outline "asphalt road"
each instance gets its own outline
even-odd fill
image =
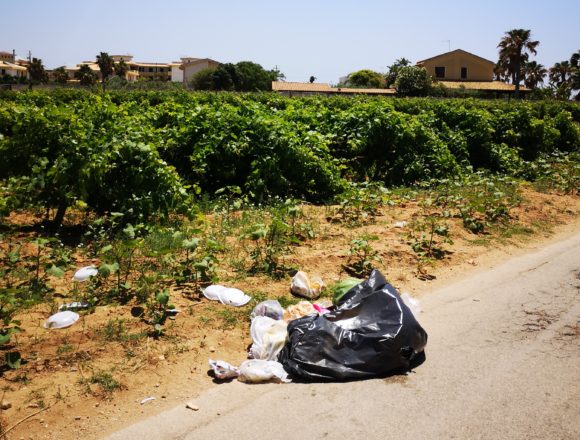
[[[408,375],[346,383],[314,384],[276,384],[246,385],[236,381],[216,386],[194,400],[200,411],[191,411],[182,405],[118,432],[107,439],[210,439],[214,440],[305,439],[580,439],[580,300],[580,233],[573,237],[517,258],[426,295],[422,299],[423,312],[417,317],[429,335],[425,363]]]

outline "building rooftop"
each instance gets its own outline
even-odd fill
[[[437,81],[438,84],[441,84],[448,88],[453,89],[459,89],[463,88],[467,90],[495,91],[508,91],[515,91],[515,84],[509,84],[499,81],[473,82],[467,81],[463,82],[459,81]],[[520,88],[521,91],[527,91],[531,90],[522,85]]]
[[[0,59],[0,68],[15,70],[20,71],[26,71],[27,69],[28,68],[19,65],[4,61],[1,61]]]
[[[429,61],[445,56],[456,53],[461,53],[466,54],[479,59],[484,62],[489,63],[495,66],[494,62],[486,59],[474,54],[461,49],[458,49],[444,53],[422,60],[419,61],[415,64],[420,65],[424,63],[424,62]]]
[[[375,89],[353,88],[332,88],[329,84],[321,83],[297,82],[284,82],[272,81],[272,90],[282,92],[301,92],[324,93],[358,94],[391,95],[397,92],[393,89]]]

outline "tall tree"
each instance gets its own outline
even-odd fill
[[[99,67],[101,74],[101,78],[103,90],[105,90],[105,83],[107,78],[113,74],[115,64],[113,59],[108,53],[104,52],[100,52],[100,53],[96,58],[96,62]]]
[[[122,78],[125,78],[127,71],[128,73],[129,67],[126,62],[122,58],[120,61],[114,64],[114,71],[116,75]]]
[[[380,88],[384,86],[385,80],[381,74],[372,70],[368,69],[364,69],[348,74],[347,85],[356,87],[375,88]]]
[[[397,79],[398,74],[399,70],[403,67],[410,66],[411,64],[410,60],[403,57],[396,60],[393,64],[388,67],[388,71],[385,78],[386,82],[386,87],[390,87],[394,85]]]
[[[39,84],[48,82],[48,75],[45,69],[41,59],[36,58],[32,58],[32,60],[29,64],[28,68],[29,82],[29,89],[32,90],[33,85]]]
[[[395,85],[398,94],[402,96],[426,96],[430,92],[432,83],[431,78],[425,68],[417,66],[406,66],[400,68]]]
[[[81,85],[88,86],[92,86],[97,82],[98,78],[97,74],[86,64],[82,64],[77,72],[75,72],[75,78],[79,80]]]
[[[580,50],[573,53],[570,59],[570,65],[572,69],[570,83],[571,81],[571,88],[574,90],[580,90]],[[576,96],[576,100],[580,100],[580,92]]]
[[[571,77],[572,79],[573,68],[569,61],[565,60],[560,62],[555,63],[553,67],[549,69],[549,76],[551,85],[554,87],[557,99],[569,99],[572,89],[572,84]]]
[[[546,68],[541,64],[539,64],[535,61],[531,61],[526,63],[524,67],[524,82],[525,86],[533,90],[539,85],[537,84],[543,83],[544,79],[548,72]]]
[[[54,81],[59,84],[66,84],[69,78],[68,72],[66,70],[65,66],[61,66],[55,69],[54,69],[53,73]]]
[[[508,74],[511,76],[512,82],[515,86],[515,95],[519,97],[520,83],[522,76],[522,68],[529,59],[529,54],[537,55],[536,49],[540,42],[531,40],[531,31],[523,29],[513,29],[506,32],[498,45],[499,51],[499,64],[505,66]]]

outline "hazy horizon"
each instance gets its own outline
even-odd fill
[[[269,69],[277,68],[286,75],[286,81],[307,81],[312,74],[319,82],[336,83],[339,78],[364,67],[384,73],[397,58],[405,57],[414,62],[456,49],[462,49],[493,61],[497,60],[497,44],[506,31],[516,28],[531,29],[533,39],[540,41],[537,56],[532,58],[549,68],[556,62],[569,59],[571,54],[580,49],[580,26],[576,23],[580,13],[580,2],[557,0],[548,3],[537,1],[471,1],[466,4],[448,1],[434,2],[419,0],[410,5],[400,1],[359,0],[311,1],[298,0],[289,5],[274,5],[262,0],[248,0],[244,3],[222,0],[208,3],[173,0],[158,2],[127,0],[123,2],[105,0],[83,4],[69,0],[46,2],[31,0],[23,7],[15,1],[2,6],[3,21],[0,31],[0,51],[16,51],[18,57],[27,58],[29,49],[34,57],[41,58],[47,68],[70,66],[93,59],[101,51],[111,54],[132,54],[136,61],[169,62],[184,56],[213,59],[220,62],[254,61]]]

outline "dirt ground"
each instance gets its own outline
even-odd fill
[[[5,436],[10,439],[97,439],[128,425],[174,406],[218,384],[208,375],[208,358],[221,359],[236,365],[246,359],[249,343],[249,315],[253,306],[235,308],[203,300],[193,300],[174,291],[171,299],[181,311],[167,327],[166,335],[158,340],[145,336],[147,326],[130,315],[130,306],[99,306],[94,313],[82,316],[76,324],[66,329],[47,331],[42,325],[51,312],[49,305],[33,307],[18,316],[24,330],[13,339],[26,362],[19,369],[3,372],[0,378],[5,407],[0,413],[4,431],[18,425]],[[326,221],[326,208],[308,207],[310,214],[318,218],[316,238],[301,245],[284,258],[286,264],[317,275],[330,284],[346,276],[342,270],[350,240],[366,232],[380,238],[372,243],[382,259],[375,264],[398,289],[419,298],[440,285],[484,267],[488,267],[512,255],[523,253],[554,236],[579,231],[580,197],[540,194],[526,188],[522,205],[511,212],[513,224],[503,232],[487,235],[475,235],[465,230],[458,219],[449,220],[453,244],[444,245],[448,252],[445,257],[422,271],[418,270],[417,257],[408,244],[408,227],[394,228],[395,221],[410,221],[419,208],[413,203],[383,209],[374,223],[354,228]],[[276,281],[265,276],[243,277],[224,267],[219,279],[222,284],[238,287],[252,296],[259,295],[268,298],[289,298],[289,277]],[[70,285],[59,286],[59,302],[67,302],[66,292]],[[146,397],[156,398],[141,404]],[[73,271],[64,277],[70,280]]]

